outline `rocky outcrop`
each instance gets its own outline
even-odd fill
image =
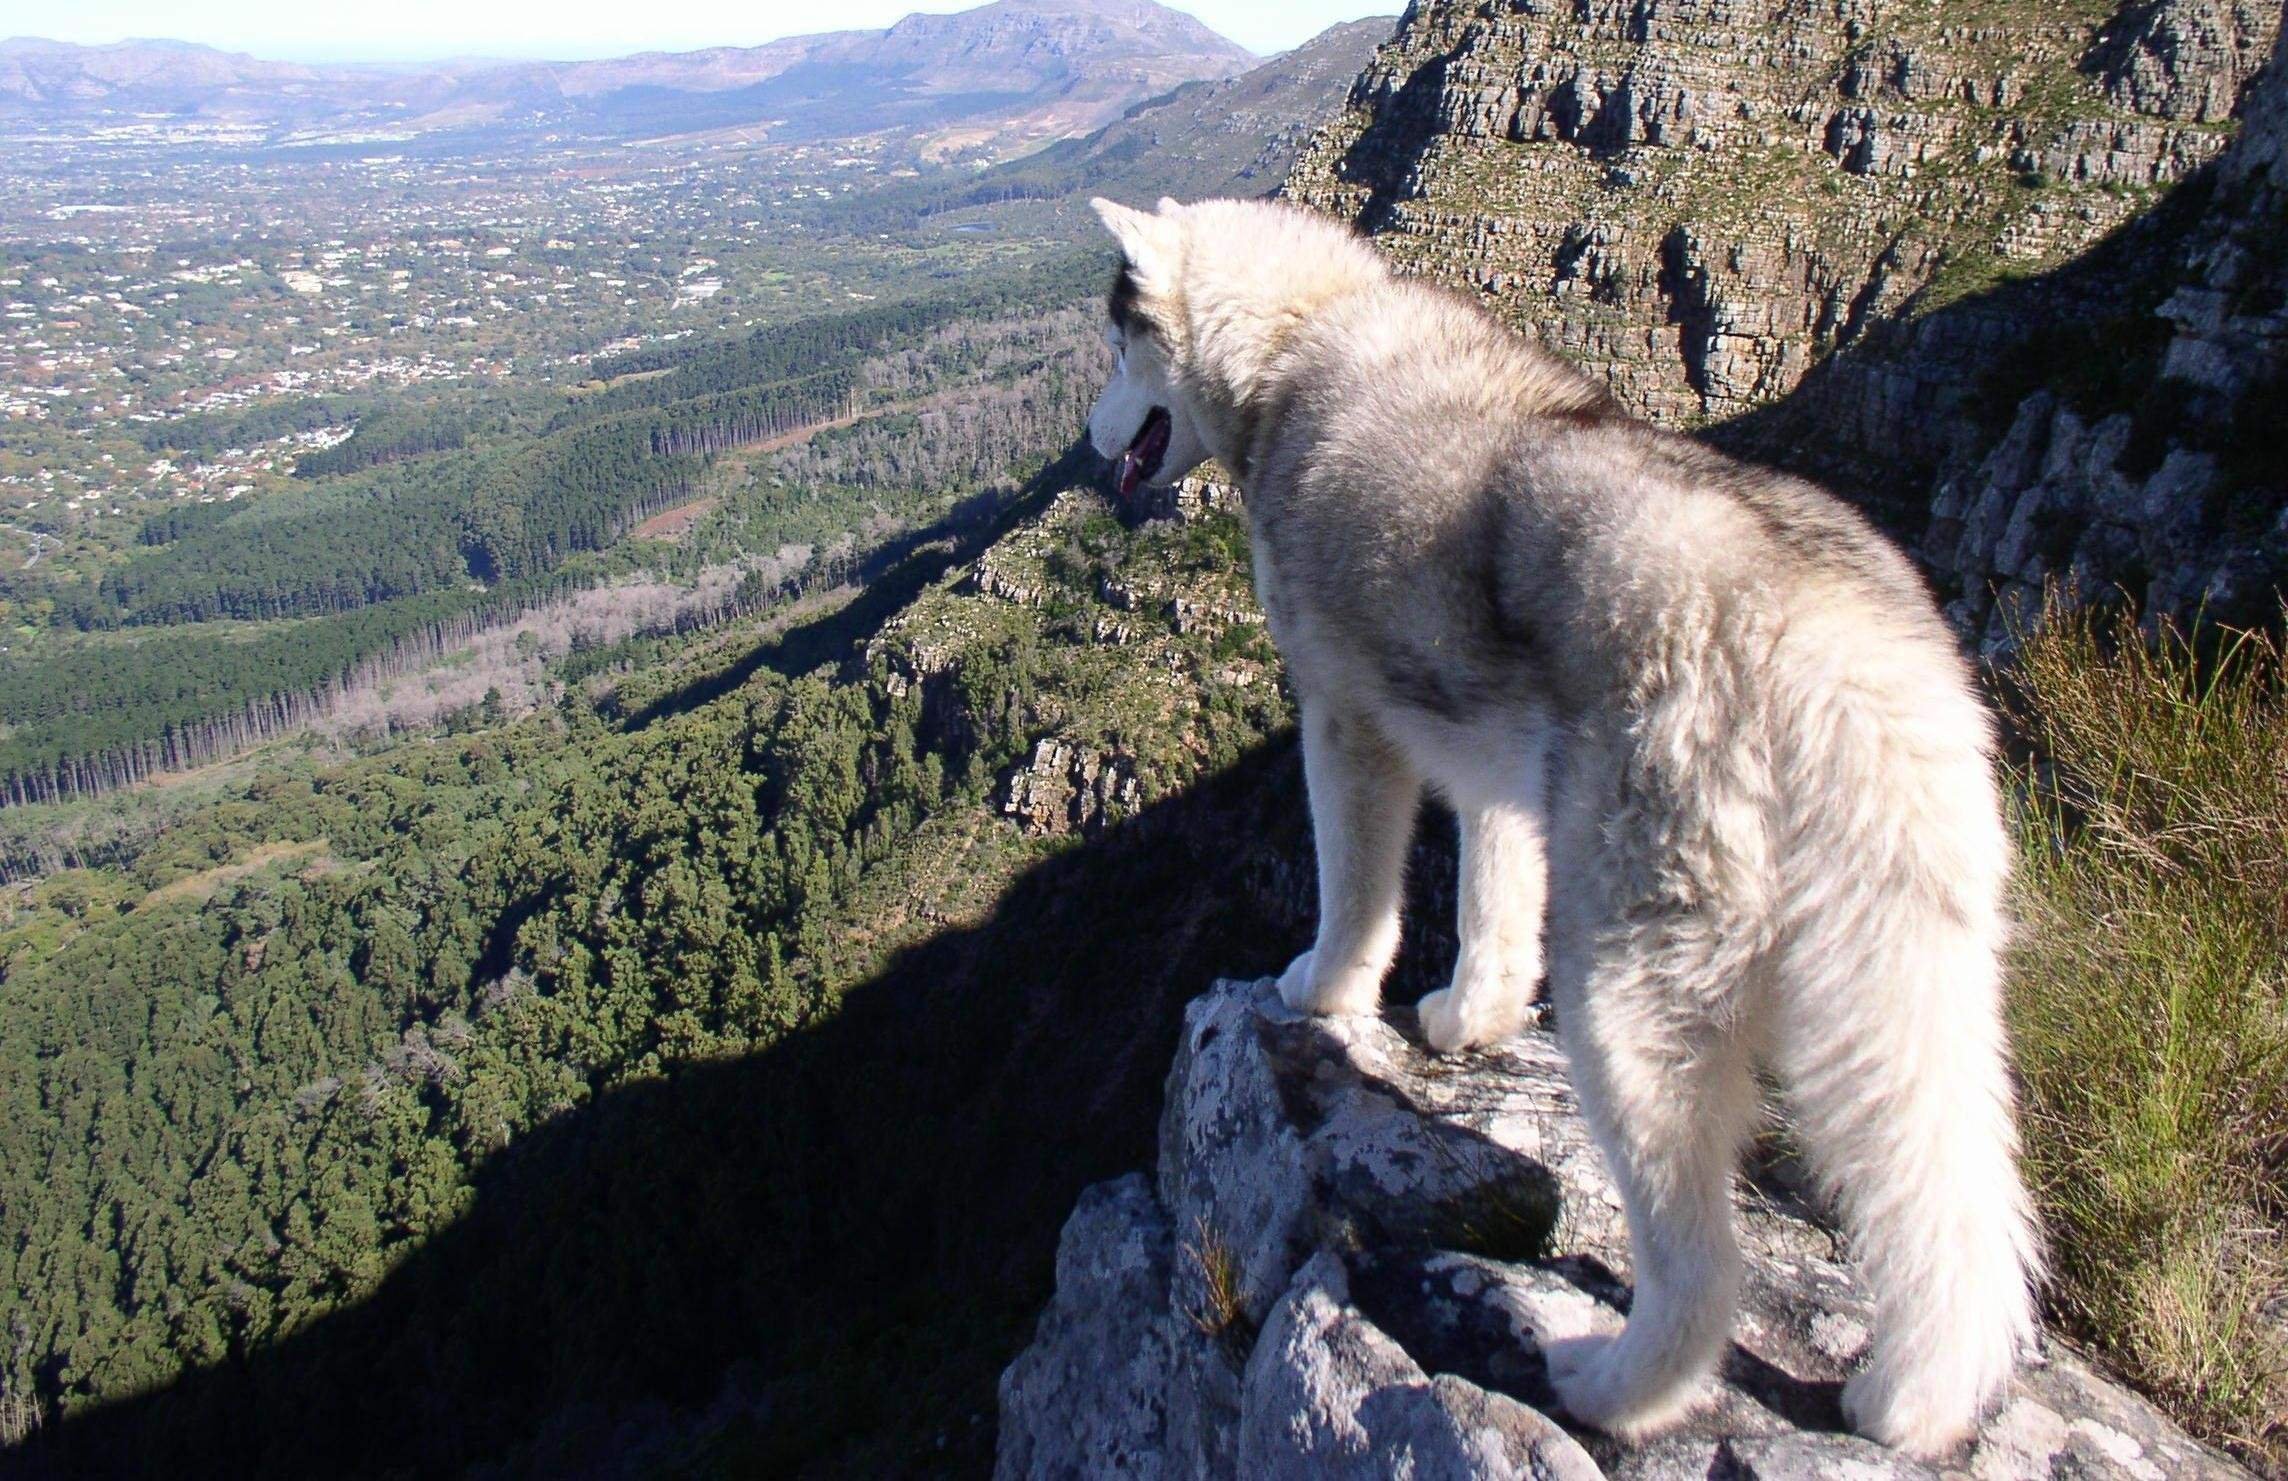
[[[1137,811],[1142,797],[1133,759],[1118,752],[1103,753],[1060,737],[1045,737],[1036,742],[1030,760],[1011,771],[1002,791],[1001,811],[1035,834],[1100,833],[1108,824]]]
[[[2288,362],[2288,53],[2281,53],[2246,93],[2242,135],[2219,161],[2200,210],[2158,237],[2142,282],[2131,272],[2121,306],[2097,310],[2065,330],[2035,331],[2018,353],[2038,363],[2038,387],[2010,411],[2006,429],[1992,447],[1955,460],[1936,483],[1920,554],[1957,595],[1951,615],[1990,649],[2007,646],[2049,584],[2087,601],[2123,592],[2149,612],[2253,624],[2277,621],[2288,576]]]
[[[2255,70],[2256,58],[2247,40],[2264,35],[2268,17],[2264,7],[2244,0],[2143,0],[2124,8],[2102,32],[2085,61],[2085,70],[2096,75],[2109,99],[2144,114],[2201,123],[2222,123],[2233,114],[2241,86]]]
[[[1574,1104],[1558,1049],[1541,1029],[1494,1050],[1445,1061],[1420,1048],[1406,1011],[1382,1019],[1306,1020],[1282,1008],[1270,983],[1222,984],[1191,1005],[1168,1084],[1155,1178],[1133,1175],[1089,1189],[1063,1231],[1054,1296],[1031,1343],[1001,1378],[998,1476],[1083,1476],[1750,1477],[2230,1477],[2245,1474],[2061,1348],[2032,1364],[1968,1451],[1937,1471],[1843,1432],[1837,1393],[1869,1337],[1868,1311],[1826,1230],[1797,1201],[1783,1167],[1767,1168],[1743,1189],[1742,1241],[1751,1271],[1734,1347],[1700,1408],[1679,1432],[1639,1448],[1558,1424],[1542,1355],[1545,1344],[1617,1329],[1624,1319],[1628,1254],[1617,1198]]]
[[[993,557],[993,553],[989,552],[976,561],[969,574],[973,589],[988,597],[1021,607],[1040,606],[1046,599],[1046,589],[1044,585],[1015,577],[1002,570]]]
[[[1175,484],[1162,488],[1146,488],[1137,495],[1145,518],[1171,518],[1192,524],[1217,513],[1238,513],[1244,511],[1244,500],[1241,490],[1216,464],[1208,464],[1205,470],[1188,475]]]
[[[1690,0],[1415,6],[1354,86],[1347,110],[1304,151],[1286,187],[1291,198],[1360,221],[1405,266],[1481,292],[1496,309],[1601,373],[1630,407],[1678,425],[1735,414],[1789,391],[1816,363],[1940,278],[2029,271],[2065,260],[2217,153],[2229,136],[2218,128],[2278,23],[2256,0],[2133,0],[2108,19],[2085,6],[1850,3],[1812,7],[1771,0],[1716,6]]]

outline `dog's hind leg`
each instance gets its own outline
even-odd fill
[[[1304,757],[1317,863],[1320,917],[1315,945],[1292,963],[1278,984],[1283,1000],[1292,1008],[1316,1014],[1365,1014],[1378,1008],[1382,981],[1399,942],[1404,860],[1421,794],[1419,776],[1367,715],[1306,697],[1303,706]]]
[[[1728,1339],[1741,1280],[1741,1259],[1733,1232],[1732,1183],[1740,1145],[1753,1122],[1758,1101],[1748,1051],[1733,1030],[1700,1011],[1710,992],[1707,957],[1688,941],[1662,941],[1670,926],[1657,921],[1601,930],[1596,963],[1587,968],[1564,942],[1552,941],[1551,991],[1581,1106],[1623,1196],[1635,1266],[1633,1305],[1622,1335],[1555,1346],[1548,1355],[1552,1382],[1566,1410],[1578,1419],[1626,1439],[1658,1431],[1690,1407]],[[1692,922],[1679,921],[1677,933],[1693,936]]]

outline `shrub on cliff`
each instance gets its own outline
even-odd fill
[[[2023,781],[2020,939],[2012,976],[2012,1024],[2024,1083],[2028,1161],[2053,1242],[2053,1305],[2066,1330],[2102,1350],[2184,1418],[2259,1462],[2288,1468],[2288,701],[2282,644],[2264,634],[2163,632],[2148,642],[2129,623],[2055,613],[2020,655],[2014,711],[2034,755]]]

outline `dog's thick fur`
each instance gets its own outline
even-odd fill
[[[1954,644],[1905,558],[1828,493],[1626,418],[1606,393],[1454,296],[1395,277],[1362,239],[1302,211],[1269,203],[1215,201],[1143,212],[1098,201],[1126,259],[1110,305],[1118,367],[1089,424],[1098,451],[1120,458],[1156,406],[1173,418],[1159,485],[1213,455],[1245,488],[1258,592],[1299,696],[1320,880],[1319,933],[1279,984],[1290,1006],[1326,1015],[1373,1012],[1398,940],[1402,863],[1423,786],[1442,792],[1461,821],[1460,952],[1452,984],[1420,1004],[1423,1033],[1444,1053],[1514,1032],[1544,971],[1583,1107],[1624,1195],[1634,1254],[1635,1302],[1622,1336],[1549,1353],[1556,1391],[1575,1418],[1630,1438],[1651,1434],[1687,1408],[1728,1339],[1741,1273],[1730,1198],[1738,1152],[1758,1113],[1758,1068],[1776,1076],[1806,1154],[1848,1231],[1878,1316],[1869,1362],[1844,1393],[1849,1418],[1867,1436],[1930,1456],[1968,1436],[2032,1334],[2036,1240],[2019,1177],[1997,988],[2008,850],[1992,768],[1992,726]]]

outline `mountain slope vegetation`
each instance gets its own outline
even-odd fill
[[[1283,184],[1313,125],[1340,104],[1351,83],[1393,26],[1389,17],[1376,17],[1340,24],[1238,76],[1194,82],[1130,108],[1122,117],[1083,137],[1065,139],[965,178],[934,178],[891,184],[820,209],[821,218],[853,230],[909,230],[936,220],[975,225],[1025,219],[1024,205],[1052,206],[1099,194],[1146,202],[1165,194],[1185,199],[1266,195]]]
[[[1013,167],[807,195],[786,212],[822,242],[886,232],[882,276],[816,290],[814,311],[580,358],[548,383],[278,398],[145,428],[152,455],[355,425],[255,500],[167,508],[120,539],[2,577],[15,635],[1,665],[0,956],[0,1463],[36,1474],[920,1474],[990,1466],[994,1380],[1048,1291],[1058,1225],[1083,1185],[1143,1163],[1182,1004],[1216,976],[1277,970],[1314,918],[1307,813],[1282,675],[1250,594],[1245,521],[1228,488],[1196,480],[1140,527],[1088,486],[1101,470],[1074,439],[1104,361],[1094,304],[1111,262],[1067,246],[1075,193],[1254,188],[1294,147],[1276,100],[1328,95],[1367,23],[1280,67],[1189,89]],[[2029,651],[2019,709],[2023,916],[2012,1007],[2026,1076],[2028,1157],[2059,1254],[2052,1315],[2208,1435],[2280,1463],[2281,1031],[2277,658],[2060,629]],[[1663,5],[1506,14],[1424,3],[1293,178],[1399,231],[1398,254],[1521,316],[1540,244],[1559,349],[1594,359],[1626,341],[1655,410],[1705,415],[1705,387],[1754,365],[1703,356],[1741,326],[1746,285],[1786,280],[1812,312],[1764,337],[1849,354],[1902,306],[1859,275],[1788,274],[1829,254],[1732,255],[1664,217],[1674,176],[1740,171],[1720,213],[1748,238],[1801,168],[1832,170],[1850,219],[1905,229],[1875,198],[1901,157],[1795,136],[1855,100],[1755,117],[1734,108],[1690,161],[1655,158],[1639,101],[1677,96]],[[1858,54],[1795,6],[1822,68],[1976,129],[2009,130],[2009,90],[1963,99],[1898,58],[1953,57],[2044,80],[2044,122],[2086,141],[2077,100],[2138,114],[2139,58],[2067,78],[2103,3],[2029,21],[2043,47],[2015,56],[1958,22],[1991,6],[1895,13]],[[1451,970],[1453,838],[1434,810],[1411,872],[1405,953],[1388,997],[1408,1002]],[[2083,241],[2146,194],[2015,181],[2007,158],[1914,180],[1949,202],[1994,187],[2005,226],[2095,202],[2058,229]],[[1951,309],[1905,317],[1880,362],[1920,386],[2025,300],[1957,275]],[[1483,204],[1524,180],[1482,166],[1527,148],[1626,231],[1484,230]],[[330,708],[457,672],[466,702],[339,739]],[[2145,135],[2195,175],[2233,127],[2196,100]],[[1517,93],[1507,46],[1551,28],[1583,66]],[[969,228],[1010,248],[956,280],[911,244]],[[589,628],[575,599],[667,590],[666,619]],[[2223,278],[2245,318],[2279,310],[2262,277]],[[479,633],[531,682],[491,685]],[[2175,4],[2131,7],[2145,37],[2183,17]],[[689,59],[724,78],[787,57]],[[1644,91],[1597,71],[1597,55],[1641,66]],[[1786,415],[1833,410],[1814,374]],[[578,87],[609,99],[635,72],[597,72]]]
[[[877,587],[915,592],[885,618],[831,616],[770,643],[736,683],[716,681],[719,643],[550,714],[410,755],[264,783],[115,869],[48,878],[3,940],[5,1206],[41,1210],[11,1254],[0,1328],[19,1335],[6,1393],[37,1396],[59,1457],[135,1459],[197,1435],[201,1454],[291,1472],[361,1426],[377,1468],[462,1461],[576,1432],[584,1406],[705,1399],[720,1373],[748,1357],[737,1443],[799,1456],[934,1440],[879,1415],[862,1354],[903,1331],[927,1338],[910,1360],[949,1390],[927,1421],[988,1401],[993,1363],[969,1325],[1008,1337],[1044,1277],[1050,1219],[1021,1232],[1018,1214],[1137,1149],[1173,1008],[1201,974],[1265,948],[1234,890],[1286,897],[1292,857],[1225,853],[1232,817],[1272,799],[1232,780],[1189,795],[1198,778],[1275,764],[1261,750],[1286,717],[1237,568],[1241,535],[1230,513],[1129,533],[1091,495],[1069,494],[962,563],[928,544]],[[723,1251],[683,1231],[659,1266],[630,1246],[679,1183],[552,1216],[531,1200],[557,1158],[659,1136],[656,1096],[672,1084],[672,1126],[730,1115],[748,1173],[719,1179],[702,1161],[610,1174],[717,1187],[702,1233],[749,1251],[743,1325],[706,1269]],[[866,1147],[946,1116],[963,1164],[1002,1189],[1016,1123],[1083,1083],[1129,1107],[1048,1164],[1046,1146],[1012,1160],[1056,1175],[1006,1208]],[[979,1052],[1037,992],[1082,1016],[1116,1075],[1060,1049],[1071,1082],[1041,1087],[1028,1064]],[[483,1381],[488,1347],[458,1343],[418,1359],[444,1328],[502,1330],[559,1332],[555,1358],[506,1389]],[[846,1296],[857,1274],[935,1247],[888,1292],[820,1326],[782,1319],[813,1279]],[[951,1263],[974,1274],[1015,1261],[1014,1297],[943,1311],[903,1308]],[[837,1163],[922,1182],[887,1202],[815,1199]],[[1103,952],[1114,944],[1147,988],[1113,1021],[1100,1018]],[[446,1428],[384,1434],[384,1410],[402,1403],[454,1416]],[[113,1413],[102,1402],[208,1367],[182,1394]],[[735,1115],[721,1097],[785,1064],[791,1080]],[[1031,763],[1047,741],[1121,783],[1092,792],[1074,767]],[[827,1406],[789,1422],[774,1405],[791,1382]],[[865,1004],[914,998],[917,1039]],[[398,1375],[380,1393],[338,1378],[351,1370]],[[244,1402],[271,1422],[209,1426]],[[918,1098],[879,1098],[881,1074]],[[328,1354],[306,1365],[298,1333]]]

